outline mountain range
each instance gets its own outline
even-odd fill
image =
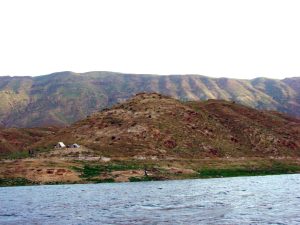
[[[0,126],[7,127],[29,127],[51,126],[55,125],[62,126],[68,125],[74,122],[82,119],[91,114],[120,102],[123,102],[136,94],[142,92],[155,92],[175,98],[183,101],[217,99],[232,101],[257,109],[274,110],[288,114],[296,117],[300,116],[300,78],[298,77],[279,80],[264,78],[258,78],[250,80],[222,78],[214,78],[198,75],[171,75],[165,76],[137,74],[124,74],[112,72],[89,72],[85,73],[63,72],[47,75],[31,77],[29,76],[18,77],[4,76],[0,77]]]

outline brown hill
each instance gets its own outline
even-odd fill
[[[36,142],[40,141],[41,139],[54,133],[57,129],[52,127],[49,127],[45,128],[0,128],[0,155],[16,152],[22,152],[22,151],[27,149],[28,147]]]
[[[153,156],[158,157],[185,157],[190,158],[213,157],[274,156],[300,156],[300,120],[275,112],[257,110],[231,102],[216,100],[183,102],[158,94],[139,94],[124,103],[91,115],[87,118],[61,130],[55,135],[40,141],[35,147],[50,147],[60,140],[70,145],[75,142],[93,150],[101,155],[112,157],[114,156],[135,157]]]

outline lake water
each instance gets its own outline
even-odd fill
[[[278,176],[244,177],[230,178],[151,182],[118,183],[79,185],[33,186],[0,188],[0,224],[125,224],[257,224],[300,224],[300,175],[280,175]]]

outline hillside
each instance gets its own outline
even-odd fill
[[[49,127],[45,128],[0,128],[0,156],[3,155],[14,153],[16,153],[16,155],[24,150],[25,150],[34,143],[39,141],[45,137],[51,135],[55,133],[57,129],[52,127]]]
[[[153,92],[152,94],[139,94],[124,103],[119,104],[109,109],[94,114],[61,130],[55,135],[42,141],[44,147],[52,146],[59,141],[63,141],[68,144],[78,143],[98,152],[99,154],[107,156],[118,156],[135,157],[152,155],[158,157],[170,156],[191,157],[220,157],[231,156],[235,157],[250,156],[300,156],[300,120],[275,112],[259,111],[236,103],[217,100],[182,102]]]
[[[17,160],[11,160],[11,153],[1,160],[0,169],[0,186],[11,185],[67,183],[89,183],[135,181],[214,177],[277,174],[300,172],[300,120],[277,112],[261,111],[232,102],[220,100],[194,101],[181,101],[155,93],[140,93],[127,101],[93,114],[84,119],[64,128],[48,130],[44,128],[43,135],[39,135],[43,128],[21,129],[3,129],[4,137],[16,146],[23,142],[27,144],[24,151],[32,150],[34,155],[23,155]],[[54,145],[60,141],[68,145],[78,143],[81,148],[73,148],[55,149]],[[20,131],[22,136],[16,136]],[[14,134],[9,137],[8,132]]]
[[[300,116],[300,78],[289,78],[282,80],[276,80],[264,78],[259,78],[251,80],[244,80],[221,78],[212,78],[196,75],[174,75],[168,76],[124,74],[109,72],[91,72],[85,73],[61,72],[43,76],[31,77],[0,77],[0,125],[7,127],[31,127],[55,125],[67,125],[84,118],[92,113],[111,106],[119,102],[122,102],[140,92],[155,92],[170,96],[182,100],[196,100],[219,99],[233,101],[258,109],[275,110],[295,116]]]

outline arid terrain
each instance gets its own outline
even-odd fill
[[[3,155],[10,153],[11,155],[14,154],[17,156],[23,151],[20,150],[26,150],[29,146],[47,136],[55,133],[58,129],[58,128],[53,127],[37,128],[1,128],[0,126],[0,156]]]
[[[2,129],[1,134],[7,147],[3,152],[1,147],[2,158],[0,169],[1,185],[76,183],[115,182],[153,180],[217,177],[249,175],[261,175],[300,172],[300,120],[274,111],[263,111],[244,106],[232,101],[215,100],[199,101],[180,101],[170,97],[155,93],[141,93],[124,102],[92,114],[86,118],[69,126],[60,128],[32,128],[31,130],[17,129],[12,130],[22,138],[14,139],[9,136],[10,129]],[[81,148],[53,148],[59,142],[63,142],[67,145],[78,143]],[[12,140],[19,140],[19,144]]]

